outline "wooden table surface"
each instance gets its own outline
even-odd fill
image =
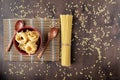
[[[0,0],[0,80],[120,80],[120,0]],[[72,63],[71,67],[62,67],[60,61],[58,62],[7,62],[3,60],[4,47],[3,44],[3,24],[2,19],[15,18],[37,18],[41,17],[46,18],[44,17],[51,18],[59,18],[60,14],[72,14],[74,19],[73,18],[72,47]]]

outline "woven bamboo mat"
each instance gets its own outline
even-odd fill
[[[42,57],[43,58],[38,59],[37,57],[38,51],[35,55],[29,56],[25,56],[21,54],[15,49],[14,44],[12,47],[10,51],[11,52],[6,52],[5,50],[9,42],[12,37],[14,32],[14,28],[15,24],[18,19],[5,19],[3,20],[4,30],[4,60],[9,61],[59,61],[60,45],[60,34],[58,34],[56,38],[52,40],[44,53]],[[43,45],[42,45],[43,47],[46,41],[48,32],[49,32],[50,28],[54,26],[60,29],[60,26],[59,19],[45,19],[42,18],[38,19],[21,19],[24,20],[26,25],[29,26],[31,26],[36,28],[42,33]]]

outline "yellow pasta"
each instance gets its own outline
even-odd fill
[[[19,43],[18,47],[22,50],[29,54],[34,54],[37,49],[37,44],[36,44],[39,38],[39,33],[36,31],[31,31],[27,30],[24,32],[22,31],[17,33],[15,37],[15,40]]]
[[[29,40],[33,42],[34,42],[38,41],[39,35],[39,33],[35,31],[27,31],[26,33],[28,37]]]
[[[30,54],[34,54],[37,49],[37,44],[34,42],[29,41],[26,45],[25,48],[26,53]]]
[[[24,32],[20,32],[16,34],[15,39],[19,44],[25,44],[26,43],[28,39],[26,34]]]
[[[25,48],[26,44],[19,44],[18,46],[21,50],[25,50]]]
[[[61,23],[61,40],[62,44],[61,51],[61,65],[64,66],[70,66],[71,64],[71,36],[72,24],[72,20],[73,16],[71,15],[60,15]]]

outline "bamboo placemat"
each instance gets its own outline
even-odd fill
[[[52,40],[44,53],[42,57],[43,58],[38,59],[37,57],[38,51],[37,54],[30,56],[25,56],[21,54],[15,49],[14,44],[12,47],[10,51],[11,52],[6,52],[5,50],[9,42],[13,35],[14,31],[14,27],[17,20],[20,20],[18,19],[5,19],[3,20],[4,30],[4,60],[11,61],[59,61],[60,45],[60,34],[58,34],[56,38]],[[46,41],[48,32],[49,32],[50,28],[54,26],[60,29],[60,26],[59,19],[46,19],[41,18],[37,19],[21,19],[24,20],[26,25],[29,26],[31,26],[36,28],[42,33],[43,45],[42,45],[43,47]]]

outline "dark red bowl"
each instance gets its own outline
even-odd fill
[[[27,30],[33,31],[37,31],[39,34],[39,38],[37,42],[37,46],[38,44],[37,49],[34,54],[42,47],[42,36],[40,32],[36,29],[30,26],[24,26],[24,27],[18,30],[17,32],[21,32],[21,31],[25,32]],[[28,55],[29,54],[19,48],[18,46],[19,44],[15,39],[15,38],[14,36],[13,43],[15,47],[20,53],[24,55]],[[16,36],[16,35],[15,34],[15,36]]]

